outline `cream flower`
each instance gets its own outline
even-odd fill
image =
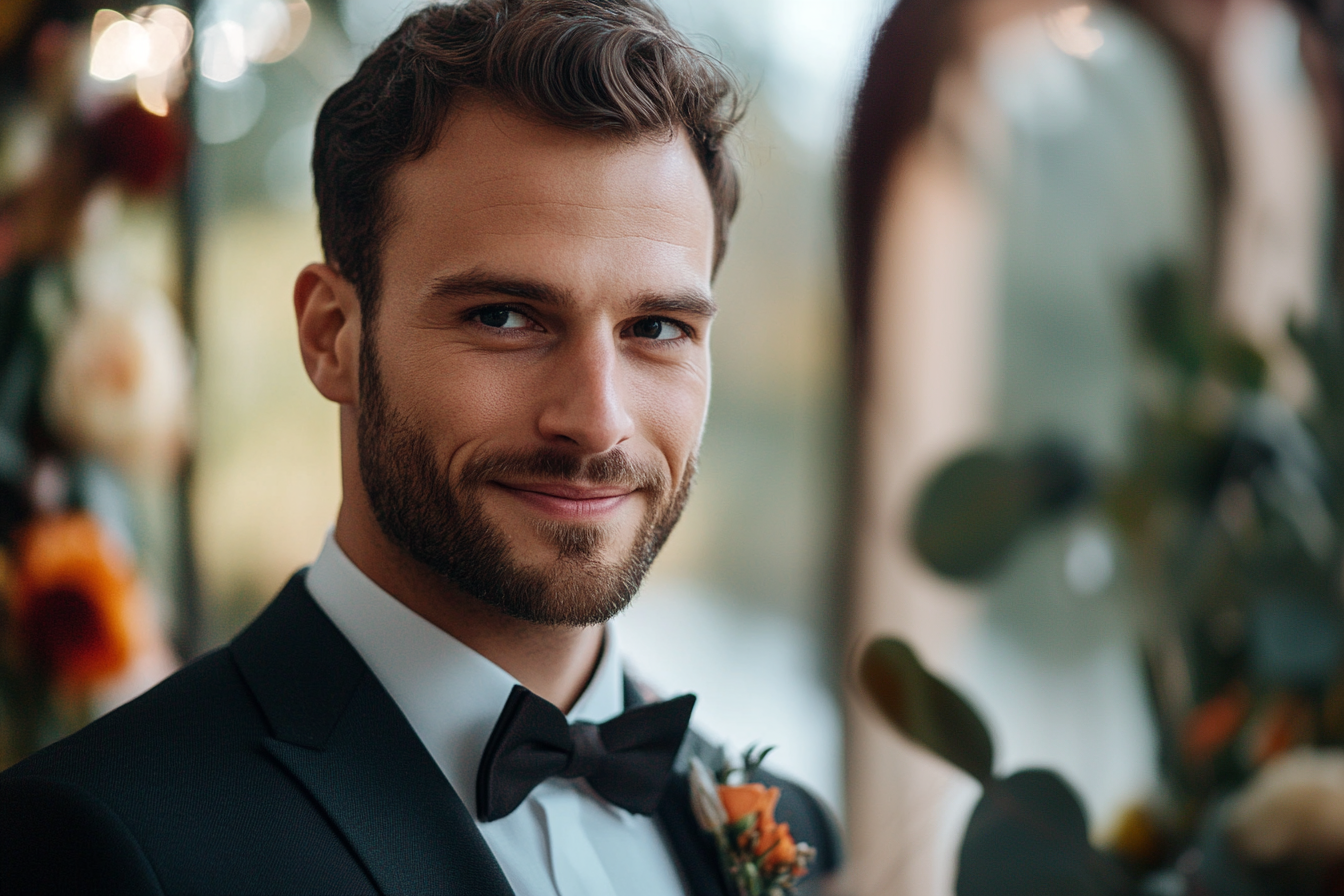
[[[1230,808],[1227,826],[1230,838],[1248,858],[1258,862],[1275,862],[1291,858],[1334,860],[1344,856],[1344,750],[1299,749],[1274,759],[1260,771]]]
[[[146,293],[141,300],[123,305],[89,304],[76,314],[57,345],[47,383],[46,408],[52,428],[78,448],[106,458],[132,474],[168,476],[174,471],[186,444],[189,421],[190,372],[187,347],[175,310],[160,293]]]
[[[689,778],[691,797],[691,808],[696,819],[704,831],[716,832],[728,824],[728,815],[719,796],[716,781],[705,765],[697,757],[692,757]]]

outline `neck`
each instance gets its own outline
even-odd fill
[[[584,691],[600,659],[603,642],[602,626],[581,628],[540,625],[511,617],[465,593],[387,540],[366,502],[352,501],[348,488],[336,521],[335,538],[345,555],[372,581],[417,614],[509,673],[532,692],[568,712]]]

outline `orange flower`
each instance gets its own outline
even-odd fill
[[[1221,693],[1194,708],[1186,721],[1182,741],[1184,755],[1191,765],[1198,766],[1208,763],[1236,736],[1250,711],[1251,701],[1249,689],[1242,682],[1235,682]]]
[[[763,833],[762,838],[758,846],[758,853],[765,856],[764,865],[768,871],[778,867],[790,867],[796,863],[798,851],[797,845],[789,833],[789,824],[784,823],[776,825],[768,835]]]
[[[718,787],[719,796],[730,822],[737,822],[753,813],[758,813],[757,826],[764,822],[774,827],[773,811],[780,795],[778,788],[768,788],[758,783],[732,786],[722,785]]]
[[[773,814],[781,793],[777,787],[768,788],[759,783],[731,786],[724,785],[718,788],[719,797],[732,824],[754,813],[756,817],[754,828],[744,833],[739,844],[744,847],[750,843],[753,832],[756,836],[755,852],[758,857],[764,857],[763,865],[768,870],[783,866],[792,866],[797,861],[797,846],[790,834],[788,824],[777,824]]]
[[[19,536],[12,602],[13,619],[24,651],[63,688],[83,689],[111,678],[127,667],[139,640],[144,607],[140,606],[133,570],[92,517],[79,513],[41,518],[29,525]]]

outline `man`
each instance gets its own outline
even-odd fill
[[[473,0],[412,15],[328,101],[318,121],[313,162],[325,262],[304,268],[293,291],[301,353],[315,388],[339,405],[344,501],[321,555],[230,645],[197,661],[151,692],[0,776],[0,887],[12,892],[623,894],[731,893],[714,842],[693,820],[686,773],[691,755],[713,764],[715,751],[685,728],[691,698],[652,703],[625,679],[608,620],[626,605],[679,515],[689,490],[709,396],[712,280],[736,203],[736,176],[722,144],[736,117],[728,78],[640,0]],[[809,885],[838,863],[835,831],[821,807],[799,787],[761,775],[783,789],[776,816],[819,850]]]

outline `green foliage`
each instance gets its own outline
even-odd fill
[[[959,854],[956,894],[962,896],[1108,896],[1125,893],[1129,887],[1121,871],[1089,843],[1087,816],[1075,791],[1056,772],[1030,768],[990,784],[972,814]]]
[[[1344,745],[1344,624],[1339,572],[1344,565],[1344,315],[1332,300],[1311,324],[1295,323],[1288,330],[1312,375],[1313,403],[1292,408],[1269,387],[1266,361],[1252,345],[1219,322],[1207,283],[1175,263],[1162,261],[1134,278],[1131,309],[1137,350],[1136,401],[1129,457],[1105,468],[1089,466],[1082,454],[1046,437],[1024,452],[982,446],[952,459],[930,479],[913,508],[909,537],[917,553],[932,569],[949,578],[984,582],[1002,567],[1029,532],[1054,524],[1076,508],[1088,505],[1108,518],[1123,544],[1147,639],[1143,645],[1158,726],[1165,783],[1187,829],[1172,836],[1188,839],[1210,801],[1243,783],[1269,753],[1258,746],[1272,729],[1285,744]],[[926,674],[904,644],[880,641],[864,658],[864,682],[892,723],[913,739],[986,781],[988,762],[966,758],[989,754],[982,725],[969,723],[962,701]],[[1245,694],[1244,710],[1227,722],[1228,694]],[[1300,718],[1293,728],[1275,719]],[[1061,885],[1059,892],[1093,892]]]
[[[903,640],[887,637],[872,642],[865,651],[860,664],[860,678],[865,689],[890,723],[912,740],[987,785],[993,778],[993,743],[985,724],[964,697],[923,667],[915,653]]]
[[[1267,367],[1263,357],[1243,339],[1214,325],[1212,305],[1198,278],[1184,266],[1169,260],[1161,260],[1136,276],[1132,284],[1133,315],[1140,344],[1154,357],[1170,367],[1184,380],[1192,382],[1206,375],[1215,377],[1235,389],[1257,390],[1264,387]]]
[[[746,748],[742,755],[742,772],[745,779],[753,780],[757,772],[769,754],[775,750],[774,745],[762,748],[753,743]]]
[[[1196,376],[1203,367],[1210,350],[1208,328],[1203,325],[1204,316],[1196,301],[1196,289],[1191,276],[1177,265],[1161,263],[1135,277],[1133,287],[1133,311],[1139,337],[1153,352],[1163,357],[1188,377]]]
[[[976,778],[985,788],[963,838],[958,865],[956,896],[1114,896],[1126,892],[1126,879],[1114,863],[1091,846],[1085,810],[1073,789],[1056,773],[1039,769],[1023,770],[1003,779],[993,776],[993,742],[983,722],[965,699],[944,682],[924,669],[915,652],[903,640],[887,637],[870,643],[859,666],[862,684],[889,721],[908,738]],[[754,825],[729,828],[729,837],[738,837]]]
[[[1004,453],[990,449],[981,449],[959,456],[938,472],[923,490],[916,505],[911,532],[914,547],[928,565],[941,574],[953,579],[974,580],[990,575],[1002,565],[1020,537],[1034,521],[1036,510],[1027,479],[1019,465]]]
[[[981,580],[1000,570],[1021,538],[1034,528],[1042,527],[1070,510],[1089,493],[1091,486],[1083,460],[1069,445],[1056,440],[1044,439],[1025,452],[1014,454],[991,448],[974,449],[952,460],[933,477],[919,495],[911,520],[911,539],[918,554],[933,569],[946,577],[967,581]]]

